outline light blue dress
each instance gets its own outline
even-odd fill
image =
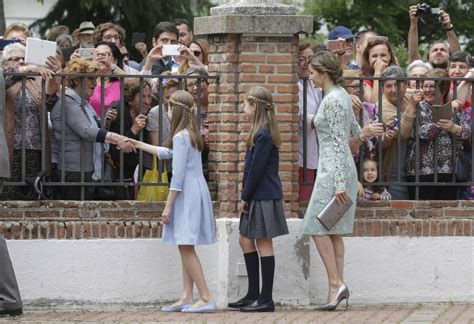
[[[178,192],[169,216],[170,220],[169,224],[164,224],[162,239],[163,243],[182,245],[203,245],[215,243],[216,239],[214,218],[210,193],[202,171],[201,153],[191,145],[190,137],[187,130],[182,130],[173,137],[173,150],[158,146],[157,153],[159,159],[172,159],[172,166],[173,172],[169,190],[176,190]]]
[[[322,101],[314,121],[318,139],[319,151],[318,171],[312,194],[300,229],[302,233],[310,235],[320,235],[352,233],[356,204],[358,179],[354,160],[349,145],[349,139],[360,134],[360,127],[353,114],[351,98],[344,89],[338,86],[333,86],[327,92]],[[316,217],[335,195],[336,189],[344,190],[354,203],[348,211],[331,230],[327,231]]]

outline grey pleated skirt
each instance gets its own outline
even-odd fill
[[[250,202],[249,213],[242,213],[240,220],[239,229],[240,234],[250,239],[266,239],[288,234],[289,232],[284,212],[282,199],[278,200],[254,200]]]

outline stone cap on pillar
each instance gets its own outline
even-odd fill
[[[227,34],[265,34],[292,35],[302,32],[309,33],[313,31],[313,16],[304,16],[296,15],[296,7],[282,4],[278,1],[274,0],[230,0],[227,4],[211,8],[211,16],[205,17],[195,17],[194,24],[194,35]]]

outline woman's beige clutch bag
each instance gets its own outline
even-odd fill
[[[317,217],[321,223],[326,229],[326,230],[330,231],[335,225],[344,215],[353,204],[352,200],[348,196],[345,204],[338,204],[335,196],[326,206],[320,213]]]

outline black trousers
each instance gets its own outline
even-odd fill
[[[22,303],[16,279],[6,244],[4,237],[0,234],[0,311],[5,310],[14,310],[22,307]],[[0,177],[0,195],[1,195],[4,183],[4,179]]]
[[[22,308],[22,303],[16,279],[12,264],[9,255],[6,243],[3,235],[0,235],[0,311],[5,310],[13,310],[17,309]]]

